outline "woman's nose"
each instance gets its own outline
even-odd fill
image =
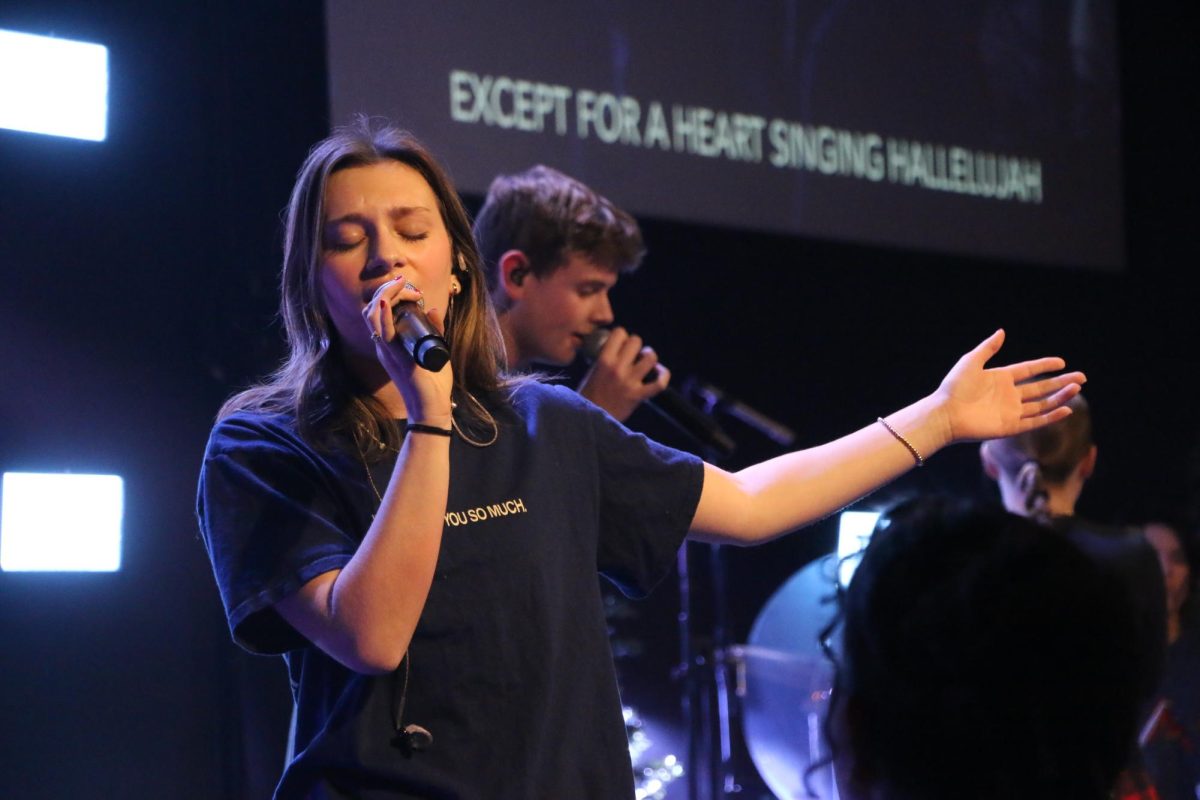
[[[406,260],[403,244],[399,236],[384,233],[376,241],[371,266],[375,271],[386,272],[404,267]]]

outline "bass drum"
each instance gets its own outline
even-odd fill
[[[833,667],[818,645],[819,633],[837,610],[834,604],[836,557],[830,556],[818,559],[796,573],[773,594],[755,620],[747,645],[735,648],[733,655],[737,662],[744,734],[750,756],[769,789],[781,800],[808,800],[814,795],[821,800],[835,800],[839,798],[831,764],[827,764],[829,749],[824,727],[831,694]],[[809,773],[812,764],[825,764]]]

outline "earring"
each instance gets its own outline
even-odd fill
[[[452,276],[451,279],[450,289],[450,293],[451,297],[455,296],[461,293],[462,289],[461,284],[457,278]]]

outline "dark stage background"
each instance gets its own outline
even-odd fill
[[[78,2],[9,0],[0,9],[0,27],[100,42],[109,46],[112,83],[108,142],[88,143],[0,131],[0,470],[109,471],[126,477],[126,521],[122,571],[95,575],[0,574],[0,797],[263,798],[282,758],[280,710],[286,703],[285,674],[278,660],[247,657],[231,645],[192,512],[196,473],[212,417],[223,397],[269,367],[280,353],[280,334],[273,322],[280,211],[305,150],[329,129],[321,2]],[[1193,273],[1200,262],[1195,231],[1197,25],[1127,2],[1119,3],[1126,268],[1112,273],[886,249],[643,219],[651,256],[615,293],[621,321],[646,336],[679,377],[701,376],[796,429],[807,445],[854,429],[932,389],[956,356],[1000,325],[1010,331],[1005,360],[1057,352],[1087,372],[1101,447],[1100,467],[1080,511],[1103,520],[1136,519],[1154,509],[1195,504],[1197,323]],[[833,528],[825,524],[758,550],[725,553],[734,640],[744,639],[762,603],[789,575],[832,546]],[[986,495],[973,448],[959,446],[886,492],[931,489]],[[639,613],[657,627],[631,627],[648,648],[673,653],[674,589],[668,584]],[[765,441],[731,424],[744,445],[733,465],[772,452]],[[742,329],[757,353],[748,364],[733,358],[730,330]]]

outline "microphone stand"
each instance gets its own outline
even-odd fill
[[[676,677],[682,681],[681,711],[687,736],[687,759],[685,763],[685,772],[688,791],[687,800],[703,800],[699,793],[701,753],[700,739],[695,718],[700,708],[700,685],[696,677],[697,666],[691,629],[692,607],[690,585],[689,554],[691,544],[686,541],[677,553],[677,566],[679,586],[680,611],[678,616],[680,639],[679,662],[676,669]]]
[[[678,553],[680,612],[680,662],[677,672],[684,682],[682,709],[688,736],[688,762],[685,766],[689,800],[716,800],[737,795],[744,789],[739,780],[745,749],[739,748],[735,757],[735,730],[740,731],[739,667],[730,638],[726,569],[721,546],[686,543]],[[714,386],[689,379],[684,384],[686,393],[698,396],[704,411],[713,416],[720,412],[733,416],[773,440],[782,451],[794,442],[795,434],[791,429],[726,394]],[[707,575],[712,591],[708,636],[698,636],[694,587],[695,567],[707,567]],[[704,454],[711,463],[719,464],[733,454],[733,441],[729,438],[727,447],[703,442]],[[694,548],[707,548],[707,564],[696,563],[691,554]],[[734,671],[732,689],[730,671]]]
[[[715,723],[719,746],[720,772],[713,776],[714,797],[728,796],[740,792],[742,788],[737,781],[737,772],[733,754],[733,739],[735,723],[740,719],[740,708],[737,698],[731,698],[729,684],[729,655],[732,649],[729,630],[726,572],[720,545],[709,545],[710,569],[714,591],[712,650],[712,670],[717,714]]]
[[[735,688],[730,686],[730,654],[734,649],[729,641],[728,617],[725,598],[725,571],[720,545],[689,543],[679,550],[678,561],[680,605],[680,665],[676,673],[683,679],[682,708],[685,727],[688,732],[687,761],[685,765],[689,800],[715,800],[737,794],[742,788],[739,781],[739,765],[734,753],[735,730],[741,715]],[[692,589],[696,555],[692,552],[700,548],[706,550],[709,583],[713,586],[711,636],[704,636],[697,631],[696,604]]]
[[[720,546],[686,542],[677,555],[680,607],[680,662],[676,673],[683,680],[682,709],[688,740],[686,771],[689,800],[716,800],[740,792],[733,756],[733,723],[740,715],[732,708],[725,655],[730,651],[725,572]],[[696,573],[705,571],[713,592],[710,611],[712,619],[705,619],[711,632],[706,636],[700,633],[696,598],[693,591]],[[703,547],[708,559],[699,560],[697,552]]]

